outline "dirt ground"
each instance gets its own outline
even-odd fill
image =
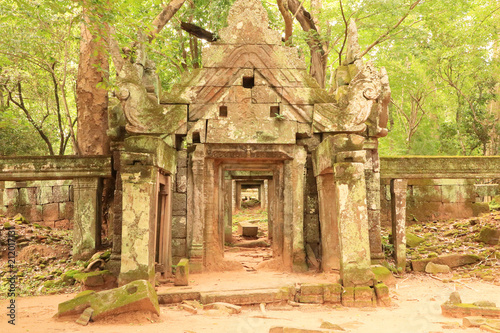
[[[52,318],[56,312],[58,303],[68,300],[75,294],[16,298],[16,326],[8,325],[6,311],[7,304],[5,300],[0,301],[0,332],[104,332],[108,333],[159,332],[179,333],[220,332],[253,333],[268,332],[271,326],[285,326],[311,328],[319,328],[323,320],[339,325],[348,332],[371,333],[381,332],[386,333],[463,332],[467,333],[482,332],[477,328],[444,329],[443,323],[456,322],[462,324],[462,319],[446,318],[441,315],[440,304],[447,300],[451,291],[459,291],[463,302],[472,302],[480,300],[490,300],[500,306],[500,287],[488,282],[472,281],[444,283],[423,274],[405,274],[391,290],[393,305],[388,308],[367,308],[361,309],[324,305],[302,305],[298,308],[287,305],[268,305],[264,314],[258,306],[245,306],[240,314],[232,315],[224,315],[220,313],[206,312],[193,315],[179,308],[175,305],[161,306],[161,314],[159,319],[145,313],[126,314],[91,323],[84,328],[73,321],[62,321]],[[272,272],[261,272],[236,271],[232,272],[190,275],[190,288],[197,290],[226,290],[276,286],[294,282],[323,281],[331,281],[337,277],[320,274],[292,274]]]

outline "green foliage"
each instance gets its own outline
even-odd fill
[[[500,144],[499,105],[492,106],[497,97],[500,68],[498,63],[500,21],[497,0],[457,0],[423,1],[411,9],[413,1],[383,0],[342,2],[342,10],[338,1],[300,1],[311,14],[319,30],[305,32],[295,18],[292,39],[286,44],[298,47],[308,64],[311,56],[310,47],[322,44],[327,66],[326,88],[330,90],[333,73],[345,51],[345,24],[352,18],[357,22],[361,51],[375,44],[363,57],[365,61],[370,60],[378,67],[384,66],[388,71],[392,92],[389,119],[389,135],[380,141],[381,155],[466,155],[495,154]],[[82,20],[82,4],[86,4],[89,22],[98,40],[109,41],[108,27],[114,27],[113,37],[120,47],[130,48],[133,57],[139,31],[146,35],[153,29],[152,22],[167,2],[159,0],[97,0],[77,1],[5,0],[0,3],[0,29],[3,33],[0,39],[0,140],[10,144],[0,146],[0,155],[25,154],[47,154],[51,148],[55,154],[71,151],[69,136],[70,125],[67,115],[74,120],[76,116],[75,86],[81,37],[79,26]],[[147,47],[148,56],[154,61],[164,89],[169,90],[185,72],[201,66],[201,55],[209,43],[191,36],[180,28],[180,22],[188,22],[215,33],[227,24],[228,11],[234,0],[193,0],[184,4],[174,17]],[[269,27],[284,31],[284,22],[275,1],[262,1],[269,15]],[[32,120],[28,122],[26,112],[9,100],[9,94],[19,102],[17,91],[20,83],[26,107]],[[98,84],[105,89],[114,90],[115,70],[111,65],[109,80]],[[47,135],[45,142],[39,134],[40,130]],[[402,24],[394,28],[403,17],[407,17]]]

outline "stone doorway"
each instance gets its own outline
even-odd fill
[[[192,261],[200,260],[206,270],[225,270],[236,266],[224,257],[224,243],[230,235],[229,227],[232,223],[232,177],[238,178],[238,173],[246,172],[245,179],[234,180],[267,180],[268,188],[268,196],[267,200],[269,228],[272,239],[271,243],[273,267],[283,270],[306,271],[307,267],[305,260],[303,229],[303,212],[306,151],[303,147],[292,145],[234,145],[222,144],[218,145],[200,144],[192,154],[193,174],[192,182],[194,191],[193,197],[188,196],[188,206],[193,205],[192,215],[188,212],[188,221],[193,221],[193,237],[190,252]],[[248,178],[252,173],[262,179]],[[203,183],[203,187],[195,185]]]
[[[276,211],[276,194],[272,166],[265,172],[266,165],[261,165],[258,170],[249,170],[243,166],[240,170],[226,170],[228,166],[223,166],[224,178],[221,189],[222,202],[220,215],[224,229],[224,259],[241,263],[247,271],[255,271],[257,267],[273,258],[273,250],[277,251],[277,246],[273,246],[273,228],[278,226],[273,223]],[[237,167],[229,162],[229,168]],[[281,257],[280,253],[276,253],[276,257]]]

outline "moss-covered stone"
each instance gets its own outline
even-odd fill
[[[478,239],[481,242],[492,245],[495,245],[499,243],[500,233],[500,229],[495,228],[489,225],[485,225],[481,230]]]
[[[18,213],[18,214],[14,216],[13,220],[18,224],[26,224],[30,223],[28,221],[22,214]]]
[[[425,241],[425,239],[412,233],[408,232],[406,232],[406,245],[411,248],[415,248],[416,247]]]
[[[396,281],[392,273],[388,268],[383,266],[378,265],[376,266],[372,266],[371,269],[375,276],[375,278],[376,282],[380,282],[385,284],[388,285],[393,285],[397,282]]]
[[[79,294],[73,299],[59,304],[57,316],[59,317],[64,316],[82,313],[86,308],[91,307],[94,309],[94,319],[98,319],[107,315],[114,315],[126,312],[139,310],[144,311],[148,311],[159,315],[159,308],[157,296],[153,286],[148,281],[142,280],[137,280],[121,287],[110,290],[103,291],[98,293],[91,291]]]

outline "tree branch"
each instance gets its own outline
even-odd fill
[[[54,153],[52,145],[49,139],[43,131],[36,123],[27,109],[25,105],[24,100],[22,93],[22,89],[21,84],[19,81],[17,84],[17,92],[19,100],[20,101],[16,101],[12,96],[12,92],[9,90],[8,92],[10,101],[22,110],[25,114],[27,118],[30,123],[35,129],[39,134],[46,144],[48,148],[49,152],[50,155],[54,155]]]
[[[288,9],[288,4],[289,3],[284,0],[277,0],[277,2],[279,10],[283,17],[285,24],[285,42],[287,42],[291,37],[293,33],[293,18],[291,14]]]
[[[213,33],[191,23],[183,22],[181,22],[181,29],[198,38],[211,42],[217,41],[219,39]]]
[[[149,37],[150,43],[158,34],[169,21],[182,6],[186,0],[171,0],[169,4],[163,8],[162,12],[154,19],[152,24],[157,28],[150,32]]]
[[[388,37],[392,31],[396,29],[407,17],[412,10],[421,2],[421,0],[417,0],[412,4],[411,4],[408,10],[398,22],[392,27],[388,29],[385,33],[380,36],[362,52],[359,56],[361,58],[367,53],[375,46],[384,41],[386,37]]]

